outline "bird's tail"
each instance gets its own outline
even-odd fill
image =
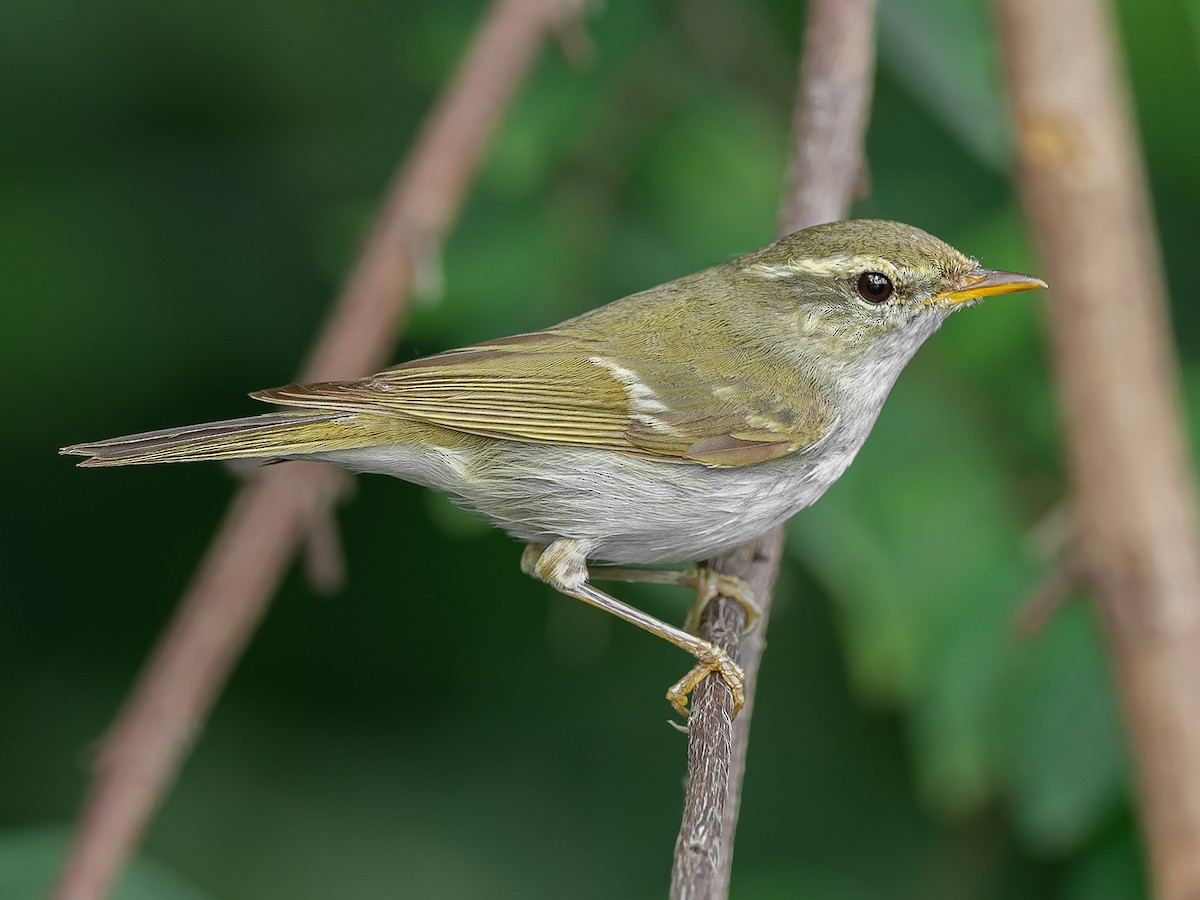
[[[313,413],[276,412],[256,416],[135,434],[96,442],[75,444],[61,449],[61,453],[89,457],[78,464],[84,467],[114,466],[243,458],[281,459],[372,445],[379,442],[391,424],[387,419],[341,412]]]

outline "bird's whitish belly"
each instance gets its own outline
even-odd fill
[[[390,474],[443,491],[520,540],[547,544],[561,536],[585,542],[590,559],[619,563],[667,563],[703,559],[758,536],[815,501],[848,465],[858,447],[825,447],[818,462],[806,453],[739,468],[712,468],[700,465],[662,462],[616,454],[611,451],[499,441],[482,441],[476,448],[414,453],[401,446],[342,451],[326,455],[330,460],[356,470]]]

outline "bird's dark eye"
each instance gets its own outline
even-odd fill
[[[863,299],[873,303],[881,303],[889,299],[894,293],[894,285],[890,278],[880,272],[867,272],[860,275],[856,283],[857,291]]]

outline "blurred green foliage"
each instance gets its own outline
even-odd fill
[[[160,630],[235,486],[221,466],[79,473],[52,451],[67,442],[253,411],[244,391],[286,382],[296,370],[397,160],[466,42],[482,3],[175,2],[9,0],[0,7],[0,268],[4,283],[3,373],[9,394],[0,650],[7,741],[0,742],[0,900],[32,898],[51,877],[94,745]],[[793,522],[759,695],[733,885],[738,898],[1047,898],[1125,900],[1144,895],[1119,719],[1088,607],[1072,604],[1031,641],[1013,637],[1013,617],[1047,568],[1039,528],[1063,497],[1055,409],[1036,310],[1054,291],[997,300],[952,320],[905,373],[862,456],[823,501]],[[678,653],[523,578],[515,545],[410,485],[369,477],[341,512],[350,581],[337,597],[317,596],[291,572],[125,880],[120,898],[661,897],[666,887],[685,753],[659,694],[688,664]],[[782,187],[801,10],[781,1],[609,2],[587,24],[596,53],[582,68],[545,52],[499,135],[442,258],[443,288],[423,291],[396,352],[396,359],[545,324],[760,245],[771,238]],[[869,146],[871,191],[855,212],[912,221],[996,266],[1037,269],[1014,196],[988,10],[982,0],[881,0],[879,73]],[[1180,300],[1190,287],[1200,181],[1197,163],[1200,18],[1195,0],[1117,3],[1170,278]],[[1175,307],[1190,411],[1200,410],[1197,312]],[[625,597],[677,618],[688,598],[630,586]]]

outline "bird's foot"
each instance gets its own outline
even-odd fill
[[[737,576],[720,573],[706,567],[701,567],[688,571],[693,577],[697,597],[685,618],[684,627],[689,633],[698,634],[702,615],[709,604],[719,596],[724,596],[738,603],[745,610],[746,620],[743,630],[743,634],[750,632],[758,623],[762,615],[762,611],[755,598],[752,590],[745,580]]]
[[[703,640],[695,649],[697,663],[685,676],[669,688],[666,695],[667,699],[680,715],[687,717],[689,697],[692,693],[707,676],[714,673],[719,675],[729,689],[733,700],[733,713],[735,717],[745,704],[744,671],[722,648]]]

